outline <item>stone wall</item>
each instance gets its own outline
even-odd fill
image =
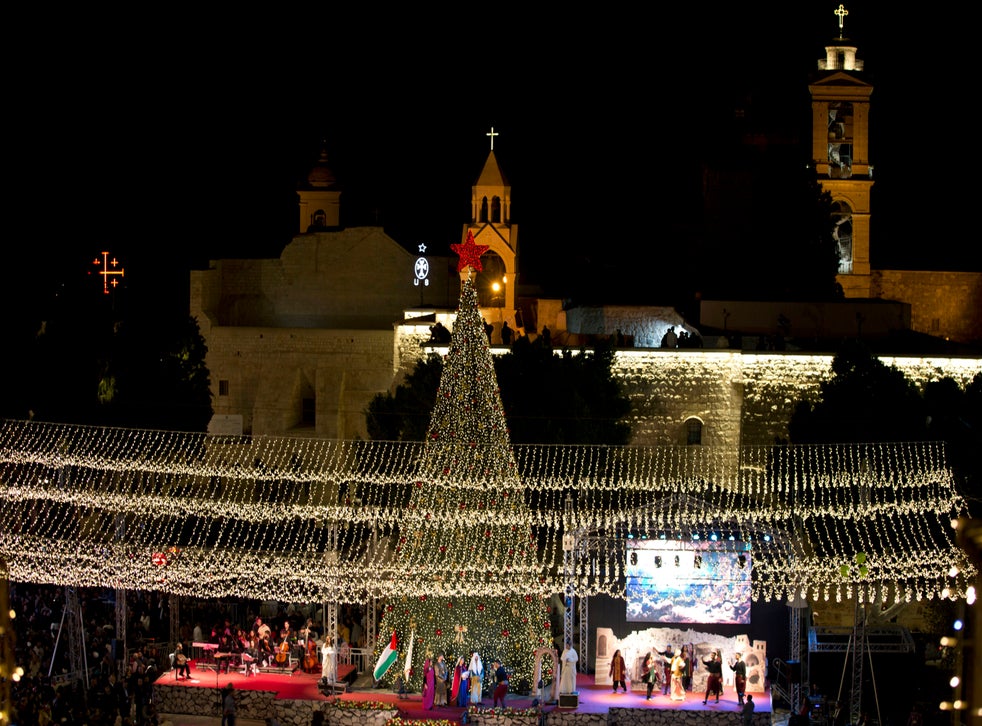
[[[982,308],[982,272],[945,272],[890,270],[878,270],[871,273],[871,296],[891,300],[902,300],[911,306],[911,328],[916,331],[963,343],[977,343],[982,341],[982,317],[979,313]]]

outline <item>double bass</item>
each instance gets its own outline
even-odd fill
[[[318,659],[316,642],[309,636],[307,640],[306,651],[303,667],[305,672],[310,673],[314,673],[318,672],[320,664]]]

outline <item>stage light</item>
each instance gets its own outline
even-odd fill
[[[660,539],[662,540],[666,540],[666,535],[665,533],[661,533],[660,535]]]
[[[717,539],[717,535],[715,532],[710,535],[710,540],[715,542],[718,538]]]
[[[963,627],[963,621],[960,619],[956,619],[953,623],[953,629],[957,631],[960,631]]]
[[[735,536],[731,534],[728,538],[729,541],[733,541],[735,540]]]
[[[634,537],[632,533],[628,533],[627,538],[628,539],[633,539]]]
[[[698,540],[700,539],[700,535],[697,533],[693,533],[692,535],[692,539],[694,540]]]
[[[770,542],[771,540],[771,538],[769,534],[765,534],[763,538],[765,542]]]

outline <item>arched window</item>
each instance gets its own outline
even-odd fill
[[[598,639],[597,653],[598,657],[606,657],[607,653],[607,635],[601,635]]]
[[[491,223],[501,223],[501,198],[496,196],[492,198],[491,209]]]
[[[702,443],[703,422],[697,418],[693,417],[686,420],[685,425],[686,441],[686,445],[701,445]]]
[[[852,227],[852,211],[847,203],[840,201],[835,201],[832,206],[833,236],[836,241],[839,258],[838,272],[843,275],[852,273],[853,260]]]
[[[479,222],[486,223],[488,220],[488,200],[485,196],[482,200],[479,218]]]

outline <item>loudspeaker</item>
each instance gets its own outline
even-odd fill
[[[578,708],[578,692],[574,692],[572,693],[559,695],[559,708]]]

